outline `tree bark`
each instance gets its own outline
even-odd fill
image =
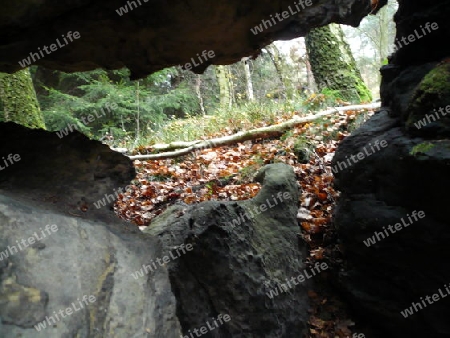
[[[232,84],[229,70],[227,66],[219,65],[215,67],[216,72],[216,76],[218,83],[219,87],[220,103],[220,107],[226,109],[231,108],[233,100],[232,99],[233,95],[232,94]]]
[[[199,101],[200,111],[201,109],[201,114],[204,115],[206,114],[203,97],[201,91],[201,76],[198,74],[197,73],[195,79],[195,83],[194,85],[196,94]]]
[[[30,128],[40,128],[45,129],[45,124],[36,96],[35,90],[31,79],[30,70],[27,68],[11,74],[0,73],[0,100],[3,106],[3,118],[5,122],[11,121]]]
[[[331,24],[330,25],[314,29],[307,35],[305,40],[309,59],[316,83],[320,91],[326,88],[338,91],[341,98],[352,102],[367,102],[372,100],[372,96],[362,78],[348,44],[345,40],[343,32],[339,25]]]
[[[287,89],[288,87],[287,82],[283,74],[283,67],[282,63],[280,59],[279,51],[275,45],[271,44],[265,47],[269,55],[276,70],[276,72],[280,81],[285,97],[289,96],[288,95]]]
[[[305,59],[305,63],[307,76],[307,80],[308,88],[312,91],[315,86],[314,77],[312,71],[311,64],[309,60],[308,54],[306,54]]]
[[[246,82],[246,89],[247,97],[249,101],[254,101],[253,83],[252,82],[250,69],[249,64],[249,60],[248,58],[244,60],[242,60],[242,64],[243,64]]]

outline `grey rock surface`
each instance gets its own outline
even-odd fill
[[[30,130],[12,123],[0,124],[0,154],[6,159],[8,154],[19,154],[20,160],[7,166],[3,163],[0,172],[0,322],[0,337],[168,337],[179,338],[180,326],[175,311],[175,298],[171,291],[167,270],[160,269],[147,278],[135,279],[133,273],[161,252],[161,243],[156,239],[145,236],[135,227],[118,219],[111,209],[112,201],[97,209],[93,203],[120,187],[124,187],[134,175],[134,169],[129,159],[112,151],[108,147],[77,133],[59,139],[56,134],[39,130]],[[35,327],[41,322],[46,324],[38,331]]]
[[[185,334],[221,313],[230,315],[231,321],[204,337],[300,337],[305,332],[309,305],[307,292],[311,279],[294,286],[286,292],[272,298],[267,295],[271,290],[304,272],[305,243],[297,236],[300,230],[296,219],[298,204],[299,190],[292,167],[282,164],[266,165],[258,174],[257,179],[264,185],[258,195],[250,200],[235,202],[205,202],[193,206],[181,205],[173,206],[153,221],[145,233],[161,238],[166,255],[181,245],[193,245],[193,250],[168,263],[169,272],[173,290],[177,298],[177,313]],[[262,211],[261,206],[267,206],[266,210]]]

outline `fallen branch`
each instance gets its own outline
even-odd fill
[[[259,138],[265,138],[273,136],[277,136],[297,125],[313,121],[321,117],[345,111],[356,110],[369,110],[381,107],[380,103],[371,103],[371,104],[347,106],[343,107],[337,107],[326,110],[313,115],[302,117],[296,116],[292,119],[279,124],[255,129],[247,131],[242,131],[232,135],[209,140],[199,140],[188,142],[173,142],[169,144],[158,144],[153,146],[154,149],[161,150],[175,150],[157,154],[129,156],[130,159],[135,160],[154,160],[179,157],[190,153],[197,150],[232,144],[247,140]]]

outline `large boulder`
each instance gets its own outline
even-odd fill
[[[339,275],[339,285],[359,315],[371,323],[375,322],[377,331],[383,336],[405,336],[448,337],[450,330],[447,319],[450,314],[450,302],[444,298],[406,316],[401,312],[428,296],[439,293],[439,288],[448,296],[445,286],[450,279],[450,272],[446,267],[446,262],[450,259],[448,217],[446,213],[448,201],[446,197],[450,188],[448,170],[450,162],[450,140],[432,140],[409,136],[396,118],[389,117],[385,111],[376,115],[351,136],[342,142],[333,164],[338,165],[359,153],[376,151],[345,169],[338,171],[336,183],[342,194],[336,211],[335,220],[347,259],[347,269]],[[387,142],[387,147],[373,147],[378,142]]]
[[[382,337],[450,337],[450,326],[447,319],[450,314],[449,288],[450,272],[446,267],[450,257],[447,207],[450,182],[448,171],[450,160],[449,120],[450,104],[449,46],[441,44],[450,34],[450,3],[445,0],[426,2],[418,0],[402,1],[395,17],[397,24],[397,45],[403,44],[390,59],[390,64],[382,68],[383,81],[381,91],[383,107],[380,112],[340,144],[332,165],[342,166],[336,175],[336,183],[341,195],[336,212],[335,222],[347,257],[346,269],[339,274],[339,284],[358,315]],[[404,39],[417,32],[421,36],[413,42]],[[427,26],[439,27],[424,35],[421,29]],[[378,148],[382,141],[387,146]]]
[[[305,333],[309,306],[307,291],[311,277],[327,268],[325,264],[312,271],[304,266],[305,243],[300,239],[296,215],[298,208],[299,189],[292,168],[283,164],[274,164],[264,167],[256,178],[264,185],[258,195],[250,200],[235,202],[206,202],[193,206],[177,205],[155,220],[145,232],[158,237],[164,242],[164,254],[169,256],[174,247],[193,245],[193,251],[167,263],[172,286],[177,299],[177,313],[185,334],[194,328],[199,327],[221,314],[228,314],[231,318],[230,324],[216,329],[217,334],[206,337],[301,337]],[[291,279],[301,275],[306,278],[301,283]],[[285,287],[287,292],[280,292]]]
[[[0,153],[2,157],[0,171],[0,284],[0,337],[125,337],[144,335],[151,337],[180,337],[180,326],[176,314],[175,298],[171,291],[167,270],[160,269],[147,279],[133,279],[132,274],[143,264],[147,264],[161,253],[161,245],[158,240],[143,235],[137,228],[114,217],[112,210],[113,197],[100,208],[94,207],[97,201],[105,199],[105,194],[114,196],[114,190],[124,186],[134,177],[134,169],[129,159],[103,145],[76,132],[61,139],[55,134],[41,130],[31,130],[12,123],[0,125]]]

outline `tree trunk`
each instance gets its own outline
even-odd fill
[[[11,121],[30,128],[40,128],[45,129],[45,125],[36,96],[35,90],[31,78],[30,72],[28,67],[13,74],[0,73],[0,100],[3,106],[3,118],[5,122]]]
[[[316,83],[319,90],[326,88],[339,91],[339,95],[342,99],[355,102],[366,102],[372,100],[372,95],[362,79],[360,72],[357,67],[349,46],[345,40],[343,32],[339,25],[331,24],[330,25],[314,29],[307,35],[305,40],[309,59]]]
[[[135,139],[134,146],[137,146],[138,141],[140,137],[140,99],[139,95],[140,93],[140,89],[139,80],[137,80],[136,83],[136,98],[137,108],[136,127],[136,135]]]
[[[307,77],[307,87],[311,90],[313,90],[315,86],[314,77],[308,55],[307,53],[305,57],[305,62]]]
[[[285,78],[283,74],[283,66],[281,61],[280,58],[279,52],[277,48],[273,43],[265,47],[273,63],[280,81],[285,97],[289,96],[288,95],[287,90],[287,83]]]
[[[197,97],[199,101],[199,104],[202,115],[205,115],[206,113],[204,106],[204,102],[203,97],[201,93],[201,77],[198,73],[195,78],[195,81],[194,86]]]
[[[233,95],[232,94],[232,86],[231,75],[227,66],[219,65],[215,67],[216,72],[216,76],[218,83],[219,87],[220,103],[220,107],[226,109],[231,108],[233,100],[232,99]]]
[[[242,60],[246,81],[246,89],[247,97],[249,101],[254,101],[253,83],[252,82],[250,69],[249,64],[249,59],[246,59]]]

